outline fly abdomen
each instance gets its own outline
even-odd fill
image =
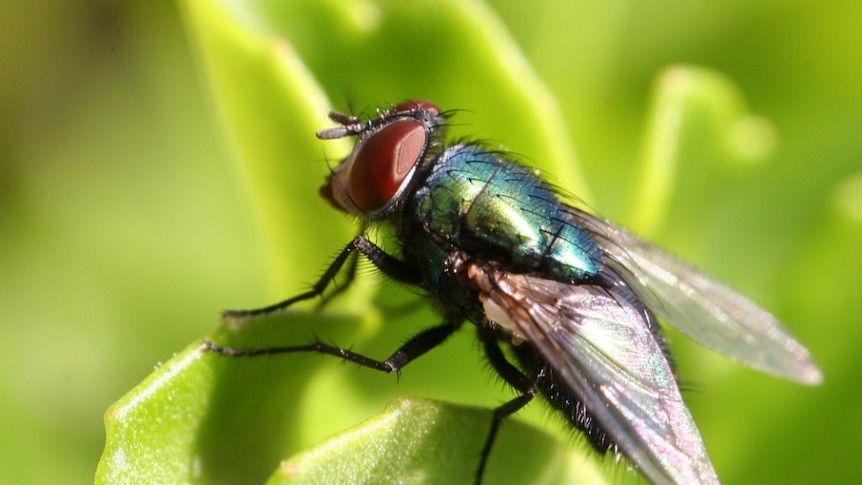
[[[600,454],[613,453],[618,453],[617,445],[589,411],[587,410],[580,397],[576,396],[561,378],[557,376],[553,368],[542,357],[532,345],[528,344],[512,346],[519,362],[525,370],[525,374],[533,380],[536,387],[550,405],[562,414],[565,419],[582,432],[592,447]]]

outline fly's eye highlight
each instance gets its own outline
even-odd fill
[[[395,197],[421,158],[428,140],[428,136],[423,125],[413,120],[403,119],[392,123],[384,127],[356,148],[348,181],[350,196],[357,208],[367,213],[381,209]]]

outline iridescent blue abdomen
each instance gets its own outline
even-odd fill
[[[410,200],[404,214],[426,233],[442,251],[459,248],[490,261],[500,262],[510,271],[525,273],[540,273],[547,277],[564,281],[579,281],[596,274],[601,266],[602,256],[593,238],[581,228],[573,224],[565,206],[561,204],[553,190],[531,171],[494,153],[474,145],[456,145],[447,149],[435,162],[426,178]]]

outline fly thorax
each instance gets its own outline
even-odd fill
[[[484,251],[483,256],[511,264],[510,270],[517,272],[542,272],[557,280],[578,280],[595,274],[601,261],[601,255],[591,236],[570,221],[565,209],[553,191],[531,171],[499,156],[499,154],[474,145],[456,145],[443,152],[427,179],[424,188],[420,191],[418,205],[425,229],[456,246],[466,249]]]

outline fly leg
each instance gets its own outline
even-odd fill
[[[489,456],[503,419],[515,413],[532,400],[536,393],[536,389],[532,380],[520,370],[510,363],[501,349],[496,334],[490,331],[480,328],[479,335],[483,345],[484,352],[494,370],[511,386],[522,394],[494,409],[491,427],[482,450],[480,462],[475,478],[475,484],[480,485],[482,480]]]
[[[222,319],[244,317],[250,317],[271,314],[281,311],[298,302],[308,300],[322,295],[341,269],[349,257],[357,251],[364,256],[387,276],[397,281],[413,285],[421,285],[421,275],[410,265],[388,254],[363,236],[357,236],[344,248],[310,290],[280,302],[261,308],[246,310],[228,310],[222,313]],[[350,265],[347,282],[341,288],[337,289],[335,294],[345,290],[353,280],[355,273],[355,262]]]
[[[344,280],[340,283],[332,279],[334,288],[330,293],[323,295],[319,302],[315,306],[315,311],[320,311],[332,300],[347,290],[352,284],[356,276],[358,265],[358,255],[354,252],[349,257],[349,261],[346,268]]]
[[[388,373],[397,372],[412,361],[441,344],[459,328],[461,323],[448,320],[441,324],[422,331],[411,338],[399,348],[386,360],[380,361],[337,346],[324,343],[318,340],[306,345],[268,347],[264,348],[238,349],[220,346],[208,340],[204,341],[203,350],[215,352],[231,357],[249,357],[290,353],[307,352],[321,353],[335,356],[362,366]]]

